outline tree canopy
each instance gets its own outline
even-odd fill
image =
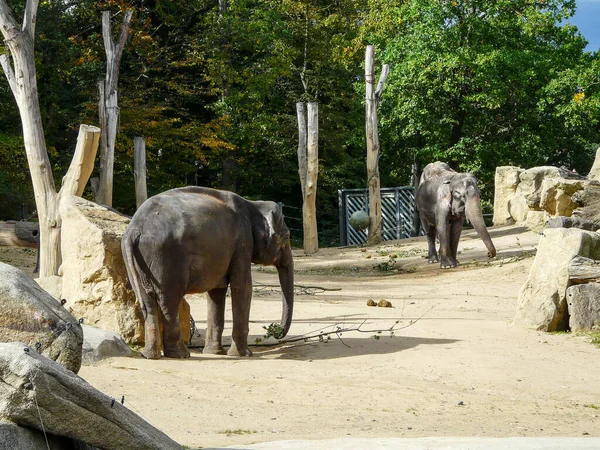
[[[446,161],[458,170],[472,171],[482,182],[484,198],[492,198],[495,166],[511,164],[527,167],[541,164],[564,165],[587,174],[600,139],[600,55],[583,51],[587,42],[568,21],[576,8],[573,0],[305,0],[191,0],[185,3],[160,0],[52,0],[39,3],[36,49],[40,101],[48,147],[58,184],[70,160],[79,122],[97,124],[97,81],[103,77],[105,60],[101,32],[101,11],[109,8],[117,25],[124,10],[134,10],[130,40],[123,54],[119,87],[121,116],[116,149],[114,207],[130,215],[136,209],[133,182],[133,136],[142,135],[147,140],[149,196],[173,187],[193,184],[232,189],[248,198],[276,200],[290,206],[301,207],[300,183],[297,172],[297,130],[295,108],[296,101],[319,101],[320,172],[317,199],[318,219],[323,246],[337,241],[337,189],[366,187],[364,120],[364,51],[367,44],[375,44],[377,64],[389,63],[391,70],[379,111],[382,154],[380,165],[383,186],[408,185],[412,161]],[[28,218],[35,209],[24,154],[19,119],[7,82],[0,82],[0,219]],[[10,3],[18,17],[25,1],[14,0]],[[302,225],[290,218],[289,227],[300,230]]]

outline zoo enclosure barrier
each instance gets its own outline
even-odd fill
[[[381,236],[382,240],[395,240],[411,237],[412,224],[416,206],[415,201],[415,188],[410,186],[385,188],[380,189],[381,197],[382,213]],[[340,245],[361,245],[367,240],[367,231],[357,231],[349,224],[350,216],[357,211],[363,211],[368,212],[368,189],[344,189],[338,191],[340,240]],[[419,235],[424,234],[421,228]]]

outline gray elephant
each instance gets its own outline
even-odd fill
[[[485,244],[488,250],[488,257],[493,258],[496,254],[496,250],[485,226],[480,205],[480,194],[476,178],[470,173],[458,173],[452,169],[444,162],[429,163],[424,169],[416,193],[416,202],[420,217],[428,239],[428,253],[429,263],[438,262],[438,255],[436,251],[436,234],[440,243],[439,260],[442,269],[455,267],[459,264],[456,258],[458,245],[465,217],[469,220]]]
[[[208,292],[206,341],[203,353],[225,354],[221,341],[224,325],[225,303],[227,288],[231,289],[233,319],[232,344],[227,354],[234,356],[252,356],[247,344],[252,285],[251,264],[274,265],[277,269],[283,294],[282,337],[287,334],[292,320],[294,293],[293,261],[288,229],[285,225],[281,209],[276,203],[264,201],[249,201],[231,192],[199,187],[185,187],[161,193],[145,201],[133,217],[122,239],[122,250],[130,282],[142,309],[145,322],[145,346],[142,353],[147,358],[160,359],[162,345],[164,355],[168,357],[189,357],[189,351],[182,339],[178,310],[184,294]],[[162,341],[159,326],[159,314],[162,318]]]

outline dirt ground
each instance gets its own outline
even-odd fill
[[[491,228],[491,235],[498,249],[498,258],[488,263],[483,244],[472,231],[464,233],[459,246],[461,267],[445,271],[425,260],[426,243],[423,238],[399,241],[363,251],[358,248],[323,249],[310,258],[296,251],[296,284],[331,289],[310,295],[310,291],[296,297],[294,319],[289,337],[361,326],[361,331],[347,331],[324,342],[304,341],[273,347],[253,347],[254,357],[205,356],[195,348],[190,359],[149,361],[142,358],[117,358],[82,368],[80,375],[95,387],[119,400],[124,394],[125,404],[182,444],[192,448],[224,446],[276,440],[348,437],[503,436],[565,436],[600,435],[600,349],[590,343],[590,337],[567,334],[548,334],[511,326],[519,291],[531,268],[539,235],[518,227]],[[281,313],[280,295],[264,285],[277,285],[276,272],[255,267],[255,289],[251,317],[251,342],[265,334],[262,327],[278,320]],[[201,295],[188,298],[200,333],[204,334],[207,307]],[[368,299],[391,301],[393,308],[367,307]],[[396,255],[401,271],[390,271],[390,255]],[[7,254],[0,252],[0,260],[6,260]],[[224,331],[228,342],[231,329]],[[229,309],[226,327],[231,325]]]

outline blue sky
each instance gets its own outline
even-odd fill
[[[600,0],[577,0],[577,10],[575,16],[568,20],[572,23],[577,26],[579,30],[589,43],[585,50],[597,52],[600,48]]]

